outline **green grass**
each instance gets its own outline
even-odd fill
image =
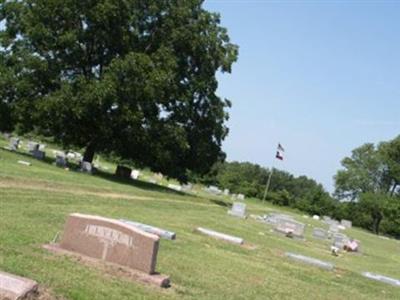
[[[312,226],[325,227],[321,222],[305,218],[297,212],[261,203],[253,198],[246,201],[249,214],[259,214],[271,211],[281,211],[294,215],[297,220],[307,223],[306,241],[296,241],[271,232],[271,228],[252,219],[241,220],[226,215],[229,198],[210,197],[203,193],[196,196],[173,192],[162,187],[139,181],[117,181],[108,172],[93,176],[58,168],[47,162],[40,162],[26,155],[0,150],[0,270],[32,278],[51,291],[55,295],[68,299],[292,299],[400,299],[400,289],[364,278],[359,273],[365,271],[375,272],[400,279],[400,241],[382,239],[355,227],[345,233],[362,241],[363,255],[348,254],[338,257],[330,256],[329,244],[310,238]],[[157,269],[160,273],[170,275],[172,283],[171,289],[163,290],[132,282],[103,273],[97,268],[85,266],[69,258],[56,256],[42,249],[41,245],[50,242],[57,233],[62,231],[67,215],[74,212],[100,215],[113,218],[126,218],[154,225],[177,232],[177,241],[161,240]],[[238,236],[257,246],[255,251],[211,239],[194,232],[194,228],[200,226]],[[286,250],[322,259],[336,264],[337,269],[332,272],[293,262],[284,257]],[[30,168],[16,163],[20,159],[32,162]],[[5,145],[5,141],[0,139],[0,146]],[[110,172],[114,166],[109,164]]]

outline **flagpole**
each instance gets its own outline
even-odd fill
[[[273,172],[273,167],[274,163],[272,163],[271,166],[271,170],[269,175],[268,178],[262,201],[264,204],[270,185],[271,179]],[[284,151],[284,150],[280,143],[278,143],[277,153],[275,157],[276,158],[283,159],[283,157],[280,153],[280,151]]]
[[[267,181],[266,186],[263,197],[263,202],[264,204],[269,188],[271,179],[273,171],[273,167],[272,167]]]

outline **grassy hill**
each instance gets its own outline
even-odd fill
[[[339,257],[331,256],[328,243],[311,238],[312,227],[327,227],[323,223],[303,216],[296,212],[261,203],[254,199],[246,200],[248,213],[253,214],[281,211],[294,215],[297,220],[307,224],[306,241],[298,241],[286,238],[271,231],[270,227],[251,219],[242,220],[227,215],[227,209],[231,202],[229,198],[210,196],[200,192],[196,195],[189,195],[172,191],[160,186],[140,181],[118,181],[108,172],[92,176],[55,167],[50,161],[40,162],[24,154],[0,150],[0,270],[32,278],[53,295],[65,299],[294,299],[400,299],[400,289],[364,278],[359,273],[367,270],[400,279],[400,241],[380,238],[357,228],[346,230],[346,234],[362,241],[363,254],[345,254]],[[50,242],[57,233],[62,231],[67,215],[74,212],[129,219],[161,227],[177,233],[177,241],[161,240],[157,268],[160,273],[170,275],[173,287],[163,290],[136,283],[104,273],[98,268],[85,266],[70,258],[56,256],[42,249],[41,245]],[[244,238],[247,242],[257,246],[254,250],[229,244],[203,236],[193,231],[198,226],[205,227]],[[335,271],[331,272],[290,261],[283,255],[287,250],[334,263],[337,267]],[[30,161],[32,165],[26,166],[18,164],[18,160]],[[0,146],[6,145],[6,140],[0,140]],[[110,173],[113,166],[109,164]]]

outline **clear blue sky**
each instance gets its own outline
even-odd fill
[[[322,183],[328,191],[333,191],[333,176],[340,167],[340,162],[343,157],[350,155],[352,149],[367,142],[377,142],[391,139],[400,134],[400,1],[238,1],[208,0],[205,4],[206,9],[221,13],[222,25],[227,27],[232,41],[240,46],[239,61],[234,65],[232,74],[220,76],[219,95],[233,101],[229,124],[230,133],[223,146],[229,160],[248,161],[269,167],[274,163],[276,167],[298,175],[307,175]],[[284,163],[278,163],[274,158],[276,146],[279,141],[287,150]]]

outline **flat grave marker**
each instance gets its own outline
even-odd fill
[[[31,166],[31,163],[26,161],[19,160],[18,163],[19,164],[21,164],[27,166]]]
[[[400,280],[377,274],[372,273],[368,272],[363,272],[362,275],[370,279],[382,282],[388,284],[398,287],[400,287]]]
[[[123,219],[119,220],[127,224],[138,228],[146,232],[154,234],[162,238],[170,240],[175,240],[176,238],[176,233],[174,232],[168,231],[160,228],[145,224],[128,220]]]
[[[34,293],[37,290],[38,286],[37,282],[33,281],[33,280],[3,272],[0,271],[0,299],[15,300],[23,299],[30,294]]]
[[[199,226],[196,230],[199,232],[208,236],[228,242],[241,245],[244,243],[244,240],[241,238],[230,235],[229,235],[215,231],[208,229],[200,227]]]
[[[176,191],[180,191],[178,192],[182,191],[182,187],[181,185],[173,184],[168,184],[168,188],[172,189]]]
[[[331,263],[327,262],[317,259],[305,256],[298,254],[287,252],[284,254],[291,259],[297,261],[307,264],[311,265],[328,270],[332,270],[334,269],[334,265]]]

